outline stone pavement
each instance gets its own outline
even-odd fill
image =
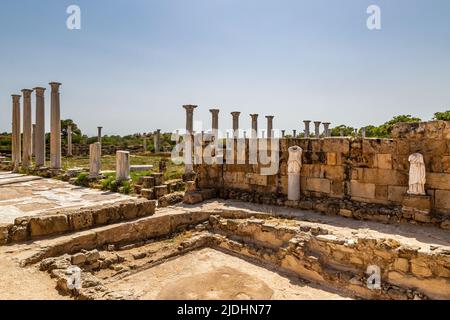
[[[114,203],[118,201],[133,199],[132,197],[116,193],[105,192],[93,189],[78,187],[62,181],[6,172],[0,172],[0,224],[12,224],[16,218],[27,216],[33,216],[50,213],[57,210],[64,209],[77,209]]]

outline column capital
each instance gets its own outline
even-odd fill
[[[304,123],[311,123],[311,120],[303,120]]]
[[[254,119],[258,117],[260,115],[258,114],[250,114],[251,118]]]
[[[49,84],[51,87],[52,91],[58,91],[60,86],[61,86],[61,83],[57,82],[50,82]]]
[[[161,131],[161,129],[158,129],[154,132],[156,133],[160,133]]]
[[[183,109],[184,108],[189,112],[193,112],[195,108],[199,107],[196,105],[183,105]]]
[[[11,97],[12,95],[13,102],[19,102],[21,97],[23,96],[16,94],[12,94]]]
[[[31,97],[31,93],[34,91],[30,89],[22,89],[21,92],[22,92],[24,97],[26,98]]]
[[[323,122],[322,124],[325,126],[328,126],[332,123],[328,122]]]
[[[271,115],[266,115],[268,116],[264,116],[268,119],[272,119],[275,117]]]
[[[32,89],[35,91],[36,95],[40,96],[44,95],[45,90],[47,89],[43,87],[36,87]]]
[[[242,113],[241,112],[235,111],[230,113],[232,114],[231,115],[234,117],[240,117],[238,116]]]
[[[220,110],[221,109],[210,109],[209,111],[214,115],[215,115],[219,114]]]
[[[96,127],[99,129],[100,129],[104,128],[101,126]]]
[[[321,124],[321,121],[314,121],[314,124],[319,125]]]

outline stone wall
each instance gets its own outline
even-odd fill
[[[275,204],[282,204],[287,195],[288,178],[287,173],[288,147],[299,146],[303,149],[301,176],[301,196],[300,207],[310,208],[304,201],[313,201],[310,209],[316,209],[314,200],[320,199],[339,205],[333,210],[344,216],[354,216],[357,209],[366,204],[373,204],[380,208],[386,207],[390,209],[389,213],[398,215],[402,218],[410,218],[423,222],[432,222],[433,217],[403,217],[398,212],[402,205],[408,187],[409,155],[416,152],[423,154],[426,168],[426,192],[431,198],[431,215],[439,218],[435,222],[441,223],[450,216],[450,122],[441,121],[419,123],[400,123],[393,130],[391,139],[382,139],[339,137],[299,139],[280,139],[280,166],[278,174],[270,176],[260,175],[261,165],[241,164],[207,165],[196,165],[195,170],[198,175],[199,188],[217,188],[225,198],[240,198],[244,200]]]

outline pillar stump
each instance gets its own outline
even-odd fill
[[[117,151],[116,154],[116,180],[119,181],[125,181],[130,179],[130,161],[129,157],[130,153],[127,151]]]
[[[100,175],[101,165],[101,142],[97,142],[95,143],[90,144],[89,152],[90,168],[90,172],[89,177],[92,178],[96,178]]]

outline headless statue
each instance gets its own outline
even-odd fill
[[[422,154],[418,153],[414,153],[409,156],[408,161],[410,162],[409,179],[409,185],[408,194],[417,195],[425,195],[425,183],[426,181],[425,166]]]

